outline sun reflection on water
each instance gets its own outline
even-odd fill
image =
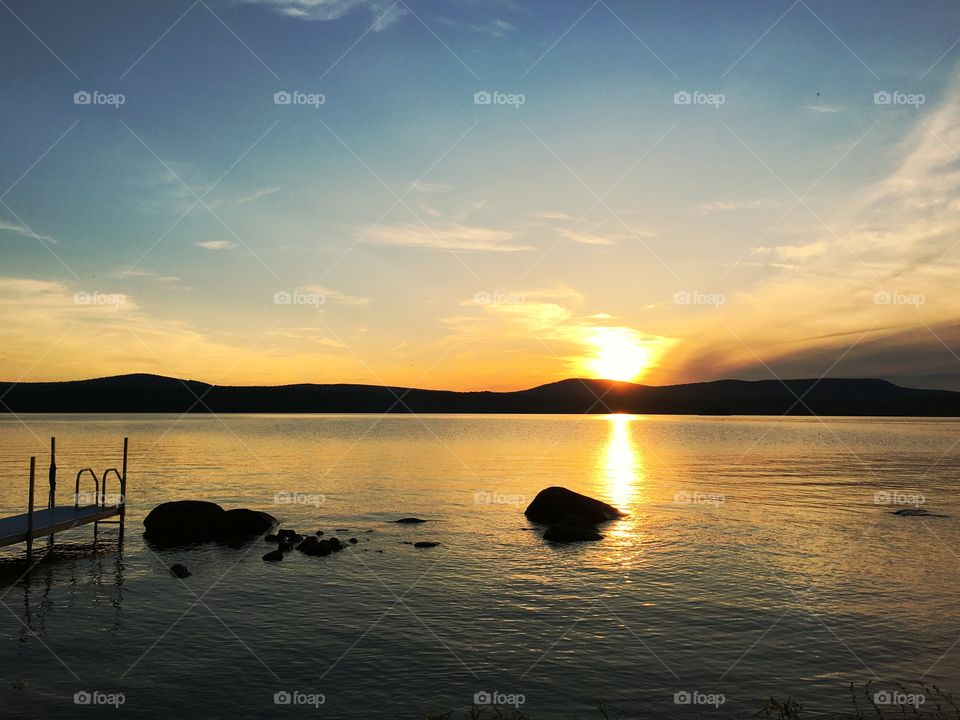
[[[602,484],[606,487],[607,495],[615,506],[627,512],[642,501],[643,486],[645,478],[645,471],[642,453],[633,438],[633,424],[638,420],[637,416],[624,414],[612,414],[608,416],[609,432],[602,456]]]

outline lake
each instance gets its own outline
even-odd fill
[[[90,525],[57,536],[53,555],[23,579],[23,546],[1,550],[3,634],[0,667],[4,712],[7,717],[250,717],[419,717],[430,711],[459,713],[477,700],[514,704],[533,718],[593,718],[595,697],[625,717],[747,717],[772,695],[804,702],[806,718],[849,709],[849,682],[894,691],[893,683],[919,680],[960,693],[960,519],[960,421],[927,419],[705,418],[662,416],[98,416],[34,415],[0,418],[0,502],[4,516],[25,511],[29,455],[38,455],[38,497],[45,497],[49,436],[58,437],[59,504],[71,503],[76,469],[119,465],[123,436],[130,436],[127,532],[121,556],[114,527],[102,528],[95,549]],[[158,502],[189,498],[266,510],[290,527],[359,541],[344,552],[324,558],[293,553],[276,565],[260,559],[273,546],[258,540],[238,550],[212,545],[159,552],[144,543],[141,519]],[[629,515],[603,528],[604,541],[574,545],[547,545],[522,514],[540,488],[560,484],[617,505]],[[891,511],[916,505],[947,517],[900,517]],[[193,575],[181,582],[166,571],[174,561],[188,565]],[[76,705],[74,695],[86,691],[106,708]],[[405,515],[426,518],[420,526],[393,523]],[[439,541],[438,548],[416,549],[414,541]]]

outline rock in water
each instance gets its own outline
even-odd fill
[[[279,550],[274,550],[265,554],[262,558],[265,561],[269,562],[273,562],[282,561],[284,557],[283,553]]]
[[[144,537],[153,544],[161,546],[173,546],[208,541],[214,539],[216,524],[225,511],[217,504],[205,501],[184,500],[163,503],[151,510],[143,521],[145,528]]]
[[[903,508],[890,513],[899,516],[915,516],[938,517],[946,517],[943,515],[936,514],[922,508]]]
[[[278,549],[281,553],[288,552],[292,551],[294,546],[290,541],[284,540],[278,544]]]
[[[413,546],[416,548],[430,548],[435,547],[440,545],[440,542],[425,541],[416,542]]]
[[[569,516],[575,516],[594,524],[617,519],[625,514],[608,504],[562,487],[555,486],[541,490],[526,509],[524,514],[530,520],[537,523],[556,524],[566,520]]]
[[[180,578],[184,578],[188,577],[192,574],[187,567],[181,564],[173,564],[169,569],[170,573],[175,577]]]
[[[403,524],[417,524],[426,522],[426,520],[414,517],[405,517],[407,518],[402,518],[395,521],[396,523]]]
[[[217,541],[238,547],[247,538],[267,532],[278,521],[267,513],[240,508],[226,511],[219,505],[207,501],[184,500],[163,503],[154,508],[143,521],[145,527],[144,538],[157,546],[170,547],[198,542]]]
[[[276,533],[280,541],[297,542],[303,538],[293,529],[281,529]]]
[[[593,524],[577,515],[573,515],[566,518],[560,522],[549,526],[543,535],[544,539],[553,542],[571,542],[594,541],[603,539],[603,535],[601,535]]]
[[[239,545],[245,540],[253,536],[262,535],[272,528],[277,523],[277,519],[267,513],[243,508],[226,510],[215,520],[214,535],[217,541],[233,545]]]

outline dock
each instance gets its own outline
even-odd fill
[[[49,472],[49,489],[46,508],[35,508],[36,456],[30,458],[29,487],[27,512],[0,519],[0,548],[25,542],[28,562],[32,557],[34,540],[47,536],[52,547],[54,534],[93,523],[95,539],[99,524],[119,524],[119,540],[122,544],[125,519],[128,446],[128,438],[124,438],[121,469],[107,468],[99,475],[90,467],[81,468],[76,474],[73,505],[56,507],[56,439],[51,437],[51,450]],[[107,493],[107,481],[114,477],[120,492],[112,496]],[[93,490],[81,491],[81,481],[89,476],[93,483]]]

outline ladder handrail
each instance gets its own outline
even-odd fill
[[[98,499],[100,496],[100,481],[96,474],[92,468],[87,467],[79,470],[76,477],[75,496],[74,508],[79,509],[80,479],[84,473],[88,473],[93,477],[95,484],[94,505],[98,505]]]
[[[125,503],[125,498],[123,494],[124,484],[123,477],[116,468],[108,468],[103,472],[102,481],[101,507],[106,508],[106,498],[107,478],[109,473],[113,473],[117,478],[121,486],[120,501],[115,505],[119,507]]]

